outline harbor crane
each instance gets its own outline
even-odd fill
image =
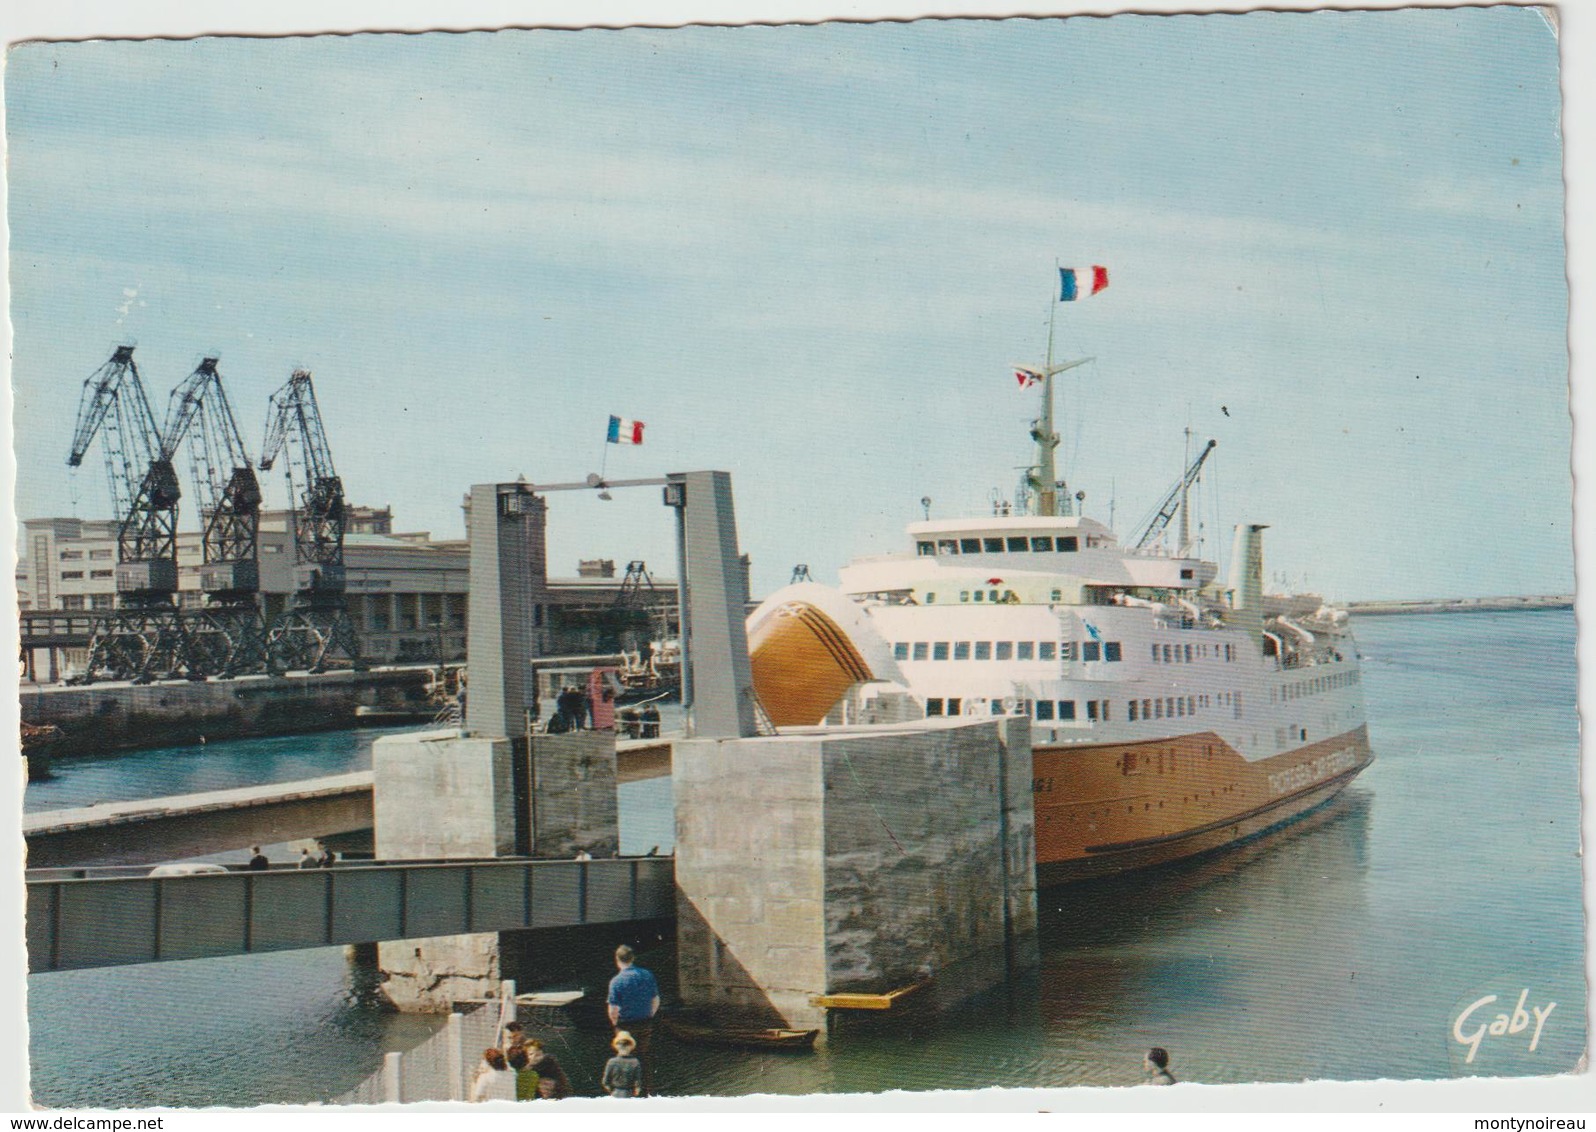
[[[1186,506],[1189,489],[1197,478],[1204,463],[1217,444],[1216,440],[1210,439],[1182,476],[1161,501],[1155,515],[1147,524],[1133,544],[1133,549],[1140,550],[1149,546],[1162,534],[1178,510],[1182,517],[1178,554],[1185,554],[1189,541],[1186,517]]]
[[[353,667],[361,667],[358,644],[347,607],[344,544],[346,518],[343,486],[335,470],[309,372],[300,368],[269,400],[267,426],[259,467],[268,472],[285,449],[289,455],[286,463],[295,546],[295,591],[288,607],[270,623],[267,633],[267,654],[274,669],[321,672],[340,656]],[[295,498],[295,479],[302,485],[302,494]]]
[[[187,664],[187,633],[184,618],[174,599],[178,586],[176,542],[177,506],[181,494],[168,443],[162,440],[129,345],[122,346],[84,382],[68,464],[78,468],[95,438],[100,435],[117,526],[116,606],[95,620],[83,682],[105,679],[142,683],[179,674]]]
[[[258,538],[262,493],[217,368],[217,358],[207,357],[170,396],[164,431],[166,446],[173,454],[187,437],[193,481],[200,495],[203,528],[200,585],[207,604],[186,614],[189,673],[194,676],[232,676],[263,671],[267,668],[266,629],[259,601]]]

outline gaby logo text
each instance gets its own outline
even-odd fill
[[[1496,1037],[1521,1034],[1530,1026],[1531,1018],[1525,1007],[1529,993],[1526,987],[1521,993],[1511,1014],[1497,1013],[1491,1021],[1487,1007],[1499,1000],[1497,995],[1484,996],[1467,1006],[1457,1017],[1452,1028],[1452,1037],[1469,1050],[1464,1062],[1472,1064],[1482,1042],[1487,1036]],[[1527,1048],[1531,1053],[1537,1049],[1546,1019],[1557,1005],[1554,1000],[1543,1007],[1536,1005],[1530,1008],[1534,1016],[1534,1028]]]

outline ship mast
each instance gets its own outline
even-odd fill
[[[1049,331],[1045,366],[1041,369],[1043,408],[1041,418],[1033,425],[1032,436],[1037,446],[1037,471],[1038,513],[1045,516],[1059,515],[1055,451],[1061,440],[1054,426],[1053,377],[1095,359],[1088,357],[1058,364],[1053,364],[1054,332],[1057,302],[1050,306]]]

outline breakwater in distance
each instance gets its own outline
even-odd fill
[[[141,685],[110,683],[81,686],[23,686],[20,693],[22,722],[59,729],[48,745],[51,758],[193,744],[220,740],[346,729],[354,725],[355,709],[360,706],[400,708],[424,706],[433,670],[422,666],[369,671],[241,677],[223,681],[170,681]]]
[[[1566,609],[1573,608],[1575,598],[1571,595],[1533,595],[1442,599],[1354,601],[1343,603],[1348,612],[1361,616],[1427,613],[1502,612]]]

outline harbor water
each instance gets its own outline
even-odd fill
[[[1573,1071],[1587,1042],[1573,613],[1563,610],[1380,617],[1356,621],[1375,764],[1334,802],[1291,826],[1229,851],[1148,872],[1042,894],[1041,968],[949,1015],[841,1021],[820,1051],[798,1055],[709,1050],[656,1039],[656,1089],[675,1096],[1137,1084],[1148,1045],[1168,1047],[1177,1078],[1210,1083],[1559,1074]],[[385,1051],[418,1045],[440,1021],[383,1010],[374,975],[334,949],[29,976],[31,1088],[37,1103],[65,1108],[325,1102],[377,1070]],[[368,766],[372,732],[229,743],[60,764],[56,781],[29,786],[29,810],[327,774]],[[528,1021],[566,1067],[578,1092],[596,1095],[608,1034],[593,1013],[573,1012]],[[671,845],[670,782],[664,777],[621,787],[623,853]],[[674,957],[667,942],[642,955],[670,992]],[[596,954],[584,980],[601,995],[608,956]]]

